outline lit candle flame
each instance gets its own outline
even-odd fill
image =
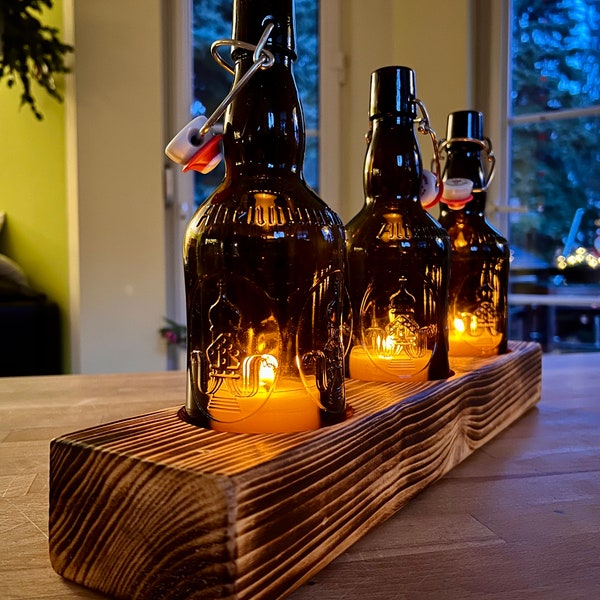
[[[278,366],[278,361],[274,356],[267,354],[262,355],[259,370],[259,384],[261,388],[268,390],[273,386]]]
[[[454,319],[454,328],[456,332],[460,333],[464,333],[466,328],[465,323],[462,319],[458,317]]]
[[[376,339],[376,349],[378,353],[383,356],[390,356],[394,354],[396,344],[394,338],[391,336],[383,337],[378,335]]]
[[[477,335],[478,331],[478,321],[477,316],[473,315],[472,316],[470,322],[470,334],[473,335]]]

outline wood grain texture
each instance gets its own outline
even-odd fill
[[[254,435],[219,433],[194,427],[181,420],[176,407],[69,434],[53,440],[50,450],[50,557],[55,570],[68,579],[117,598],[136,599],[230,598],[235,599],[283,598],[316,573],[376,525],[387,518],[537,403],[541,393],[541,352],[537,344],[511,343],[511,352],[500,357],[452,362],[456,375],[445,381],[410,385],[349,382],[346,395],[356,414],[342,424],[307,433]]]

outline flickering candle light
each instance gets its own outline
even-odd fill
[[[498,347],[502,338],[502,334],[494,331],[488,327],[482,327],[475,315],[462,314],[461,316],[450,319],[449,326],[449,356],[478,356],[483,357],[496,355],[498,352]]]
[[[370,381],[395,382],[404,381],[428,381],[428,366],[432,352],[427,350],[422,357],[412,358],[404,352],[394,355],[383,353],[371,353],[361,346],[356,346],[351,352],[349,361],[351,377],[355,379]]]
[[[267,354],[246,357],[242,363],[242,380],[228,379],[222,389],[215,392],[208,405],[212,420],[212,428],[216,430],[243,433],[258,433],[275,431],[290,432],[317,429],[320,423],[319,406],[318,402],[319,394],[315,386],[311,393],[305,387],[279,377],[279,364],[275,356]]]
[[[350,376],[354,379],[392,382],[401,380],[424,381],[428,379],[428,367],[432,352],[427,347],[427,341],[425,332],[419,330],[414,321],[407,314],[398,315],[390,310],[389,323],[384,329],[372,328],[366,337],[363,344],[354,346],[350,352],[349,363]]]

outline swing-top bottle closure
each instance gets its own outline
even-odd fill
[[[436,133],[430,125],[430,119],[425,104],[419,99],[415,97],[414,102],[420,111],[422,116],[415,119],[417,126],[417,131],[423,135],[429,135],[431,139],[434,153],[433,159],[432,170],[430,171],[423,169],[421,181],[421,185],[419,197],[423,208],[429,209],[435,206],[440,200],[443,194],[444,184],[442,177],[439,147]]]
[[[483,186],[475,189],[473,182],[467,179],[461,178],[450,178],[443,182],[443,191],[439,200],[453,210],[460,210],[469,202],[473,199],[472,192],[478,193],[486,191],[489,187],[493,179],[495,172],[495,165],[496,161],[490,138],[479,139],[470,137],[456,137],[447,140],[445,139],[439,141],[438,148],[438,160],[437,165],[439,169],[440,159],[443,152],[447,152],[448,146],[454,143],[470,143],[478,146],[487,154],[487,161],[490,166]]]
[[[213,170],[222,160],[220,145],[222,134],[219,130],[217,123],[231,102],[258,70],[265,70],[271,67],[275,62],[274,54],[265,47],[274,27],[274,23],[267,23],[259,42],[255,45],[238,40],[228,39],[216,40],[211,46],[211,54],[218,64],[233,75],[235,70],[219,55],[218,49],[223,46],[230,46],[253,52],[253,64],[233,86],[215,110],[208,118],[204,115],[197,116],[179,131],[166,147],[165,153],[172,160],[178,164],[183,165],[183,172],[193,170],[206,174]]]
[[[417,131],[423,135],[429,135],[431,139],[433,148],[433,157],[431,170],[422,169],[421,184],[419,192],[419,200],[424,209],[429,209],[435,206],[440,200],[443,193],[444,183],[442,177],[438,139],[436,133],[430,124],[429,114],[423,101],[415,97],[405,98],[402,108],[396,106],[394,110],[389,108],[381,110],[381,107],[369,116],[372,119],[377,116],[381,116],[385,114],[394,114],[400,109],[401,112],[408,112],[413,117],[413,121],[417,126]],[[371,142],[372,130],[371,127],[365,136],[367,144]],[[422,113],[418,117],[418,111]]]
[[[443,194],[444,184],[442,178],[439,148],[436,133],[430,125],[430,119],[425,105],[419,98],[415,98],[407,102],[412,103],[421,111],[421,117],[415,117],[414,121],[417,125],[417,131],[423,135],[429,135],[432,142],[434,156],[431,170],[423,169],[419,194],[419,198],[423,208],[429,209],[435,206],[440,200]],[[371,133],[371,129],[366,135],[367,143],[370,143]]]

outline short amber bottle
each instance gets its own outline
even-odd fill
[[[509,248],[507,240],[487,220],[485,214],[487,187],[490,182],[490,172],[484,168],[484,160],[493,159],[491,142],[483,136],[483,116],[480,112],[466,110],[452,113],[448,116],[446,138],[440,145],[447,155],[443,175],[445,180],[465,179],[473,183],[472,196],[464,201],[450,200],[442,196],[439,220],[450,236],[452,249],[448,320],[450,356],[489,356],[506,352],[508,331],[507,322],[507,303],[509,268]]]
[[[379,381],[416,381],[445,378],[449,375],[446,314],[450,257],[450,243],[447,234],[433,217],[422,207],[419,197],[422,173],[422,160],[414,129],[418,112],[414,71],[406,67],[389,66],[374,71],[371,76],[369,112],[371,127],[364,166],[364,182],[365,202],[361,211],[347,224],[348,282],[353,316],[351,345],[347,357],[347,374],[350,378]]]

